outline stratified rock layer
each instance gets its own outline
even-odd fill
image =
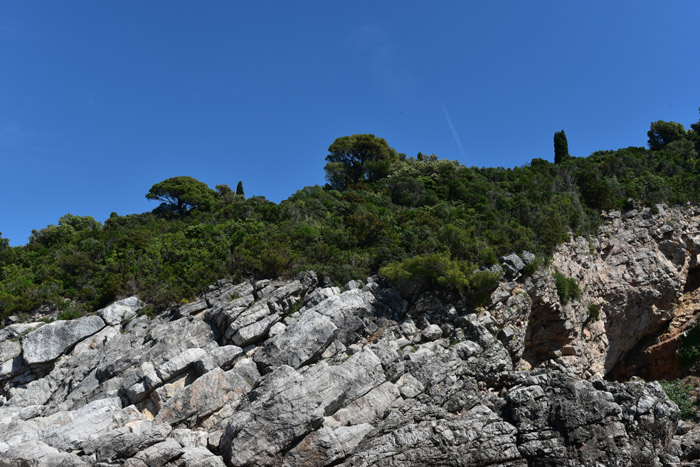
[[[462,303],[434,293],[405,297],[375,278],[348,283],[344,288],[320,287],[313,271],[289,281],[216,282],[197,300],[151,320],[136,314],[141,304],[136,297],[75,321],[14,325],[0,331],[0,465],[142,465],[217,466],[290,465],[400,466],[449,465],[483,466],[676,465],[697,451],[693,429],[674,439],[680,413],[657,383],[604,381],[600,377],[654,329],[664,326],[697,255],[691,235],[665,212],[654,214],[644,211],[628,222],[615,216],[590,246],[578,240],[558,251],[550,269],[525,278],[522,270],[535,259],[527,253],[503,257],[504,279],[493,292],[487,309],[467,309]],[[584,297],[562,306],[552,279],[553,267],[580,282]],[[601,315],[594,322],[588,303],[598,303]],[[623,316],[640,321],[622,329]]]

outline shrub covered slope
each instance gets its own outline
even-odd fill
[[[27,246],[9,247],[0,237],[0,318],[48,306],[73,315],[101,307],[118,297],[137,294],[157,310],[194,297],[201,289],[223,277],[276,277],[311,268],[339,283],[378,272],[393,279],[417,279],[433,286],[448,288],[474,301],[493,278],[476,267],[491,264],[501,255],[528,250],[545,257],[571,234],[594,235],[602,210],[621,209],[637,204],[700,202],[700,121],[688,131],[679,123],[654,121],[648,134],[650,150],[637,147],[595,153],[582,159],[564,154],[555,164],[536,158],[527,166],[514,168],[471,168],[432,155],[407,158],[373,135],[355,135],[338,139],[330,146],[326,169],[329,185],[305,187],[278,205],[259,197],[245,198],[240,183],[235,192],[225,184],[212,189],[190,177],[176,177],[153,186],[146,197],[164,202],[150,213],[122,216],[113,213],[103,224],[90,217],[64,215],[57,224],[32,233]],[[563,130],[554,137],[561,149]]]

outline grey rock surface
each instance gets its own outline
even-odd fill
[[[88,316],[73,320],[59,321],[44,325],[28,333],[22,340],[23,359],[28,365],[49,362],[59,357],[67,350],[81,340],[99,331],[105,326],[105,322],[98,316]]]
[[[535,259],[526,253],[504,257],[504,268],[512,267],[484,309],[473,310],[434,292],[404,297],[376,278],[348,283],[344,293],[308,272],[292,280],[218,281],[196,300],[151,320],[131,314],[141,304],[135,297],[107,307],[96,316],[46,324],[14,324],[0,331],[0,465],[202,466],[297,465],[321,466],[448,465],[490,466],[673,465],[699,458],[700,438],[694,424],[684,424],[676,435],[679,412],[657,383],[607,381],[584,374],[575,357],[586,339],[574,318],[554,320],[553,309],[570,317],[576,306],[561,307],[553,285],[543,274],[523,278],[522,267]],[[544,342],[552,358],[526,360],[537,350],[532,324],[547,322],[564,338],[555,350],[553,338]],[[641,295],[622,299],[606,294],[607,303],[638,303],[654,282],[650,279],[636,289]],[[667,244],[663,264],[679,264],[679,249]],[[671,277],[668,271],[653,277],[662,281]],[[676,235],[659,229],[665,241]],[[581,277],[573,265],[566,273]],[[634,326],[639,333],[650,326]]]
[[[133,296],[128,298],[118,301],[98,311],[98,315],[109,325],[119,325],[123,322],[128,321],[136,317],[139,311],[145,304],[139,300],[137,296]]]

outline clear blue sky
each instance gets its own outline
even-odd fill
[[[537,157],[553,159],[553,132],[565,129],[572,155],[585,156],[596,150],[645,145],[649,123],[658,119],[680,121],[687,126],[700,118],[700,2],[694,1],[442,1],[263,1],[20,1],[0,3],[0,231],[13,245],[24,244],[32,229],[56,223],[63,214],[90,215],[103,222],[113,210],[123,215],[151,210],[157,205],[143,197],[151,185],[171,176],[191,175],[213,186],[224,183],[234,187],[242,179],[247,195],[262,195],[277,203],[305,185],[324,184],[324,158],[328,147],[336,137],[358,133],[374,133],[405,154],[432,153],[473,166],[520,166]]]

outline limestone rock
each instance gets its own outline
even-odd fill
[[[130,320],[137,316],[138,311],[145,305],[135,296],[134,296],[118,301],[98,311],[98,315],[109,325],[120,325],[122,322]]]
[[[57,358],[74,345],[81,340],[99,331],[105,326],[105,322],[98,316],[93,315],[71,320],[53,322],[40,327],[27,334],[22,340],[23,358],[27,364],[33,364],[49,362]]]

